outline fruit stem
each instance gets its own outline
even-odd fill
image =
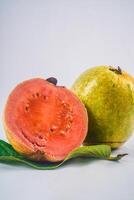
[[[45,80],[55,85],[57,85],[57,79],[53,77],[51,77]]]
[[[122,74],[122,69],[118,66],[117,70],[116,68],[109,67],[111,68],[108,69],[119,74]]]
[[[120,67],[118,65],[118,70],[119,74],[122,74],[122,71]]]

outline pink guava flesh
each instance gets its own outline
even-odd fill
[[[46,160],[55,162],[63,160],[67,156],[69,152],[81,145],[85,138],[87,133],[88,119],[86,110],[84,106],[74,94],[67,89],[63,87],[57,86],[43,79],[37,78],[25,81],[20,84],[13,90],[9,96],[5,109],[4,116],[4,125],[8,138],[10,142],[16,150],[31,159],[39,161],[43,161]]]

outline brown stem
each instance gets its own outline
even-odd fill
[[[120,67],[118,65],[118,70],[119,74],[122,74],[122,71]]]
[[[119,68],[119,65],[117,69],[112,67],[111,67],[108,69],[118,74],[122,74],[122,71],[120,67]]]
[[[49,77],[51,78],[46,79],[47,81],[55,85],[57,85],[57,79],[53,77]]]

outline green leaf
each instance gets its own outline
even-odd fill
[[[36,169],[44,170],[48,170],[57,168],[59,167],[68,160],[79,157],[85,157],[102,159],[114,161],[120,160],[123,156],[128,155],[126,154],[120,154],[115,156],[111,156],[111,150],[110,146],[106,145],[102,145],[84,146],[80,147],[74,150],[68,154],[68,155],[62,162],[58,163],[42,162],[44,163],[36,162],[29,160],[15,151],[11,145],[2,140],[0,140],[0,162],[9,163],[15,163],[22,164],[20,163],[27,165]]]

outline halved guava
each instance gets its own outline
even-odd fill
[[[29,158],[33,160],[40,161],[44,161],[46,160],[55,162],[63,160],[67,155],[71,151],[81,145],[85,138],[87,133],[88,121],[87,112],[84,106],[76,96],[70,91],[64,87],[60,86],[56,86],[56,79],[50,78],[46,80],[39,78],[35,78],[23,82],[18,85],[11,93],[8,98],[5,108],[4,113],[4,126],[9,142],[11,143],[15,150]]]

